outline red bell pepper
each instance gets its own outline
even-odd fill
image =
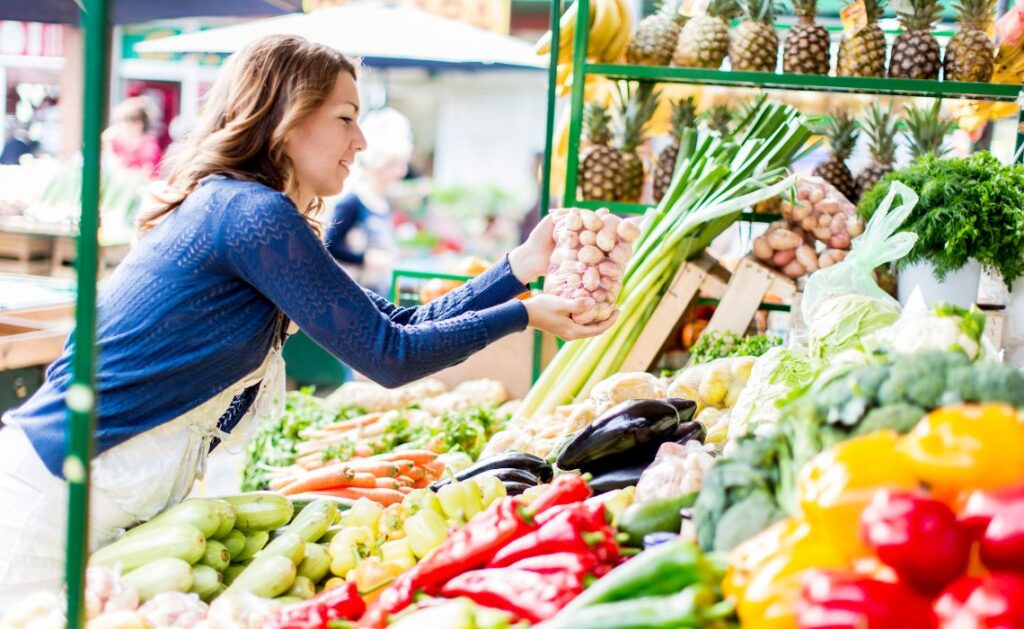
[[[546,490],[540,494],[530,503],[527,512],[530,516],[542,513],[553,507],[583,501],[591,496],[591,490],[582,477],[575,474],[563,474],[558,476],[551,482]]]
[[[604,555],[609,554],[607,543],[610,539],[614,548],[615,533],[605,522],[603,505],[589,505],[581,501],[558,509],[553,517],[537,518],[538,529],[510,543],[499,551],[488,564],[489,568],[504,567],[526,558],[560,552],[586,554],[594,551]],[[542,515],[543,517],[556,510],[552,509]]]
[[[1018,629],[1024,626],[1024,576],[1016,574],[992,573],[983,578],[965,577],[951,584],[935,601],[933,607],[936,629]]]
[[[545,573],[509,568],[476,570],[457,576],[444,585],[441,592],[444,596],[451,597],[465,596],[480,605],[508,612],[518,620],[523,619],[536,623],[552,617],[584,590],[583,580],[567,571]]]
[[[983,564],[990,570],[1024,573],[1024,491],[1015,488],[1014,491],[983,494],[979,493],[972,495],[965,510],[970,521],[976,524],[989,517],[980,536],[979,556]]]
[[[508,566],[509,568],[544,573],[568,572],[582,579],[589,575],[594,574],[599,567],[599,563],[597,559],[592,553],[580,554],[569,552],[559,552],[550,554],[524,558]]]
[[[284,607],[265,619],[261,629],[325,629],[331,621],[346,620],[356,620],[365,613],[366,605],[359,595],[355,583],[348,584],[326,590],[312,599]]]
[[[1024,485],[1007,489],[987,491],[975,491],[971,493],[960,513],[961,524],[969,529],[976,537],[980,539],[992,518],[997,514],[1017,503],[1024,502]]]
[[[935,593],[964,573],[970,557],[971,539],[969,533],[959,525],[955,514],[945,503],[920,494],[880,490],[861,514],[861,530],[864,541],[875,550],[880,560],[894,570],[902,581],[924,593]]]
[[[931,626],[931,613],[928,600],[901,584],[881,581],[849,573],[813,570],[805,576],[802,592],[796,607],[798,623],[801,629],[891,629],[902,627],[909,629],[923,629]]]

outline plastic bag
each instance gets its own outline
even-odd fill
[[[712,407],[722,409],[732,407],[750,376],[751,370],[756,359],[751,356],[738,356],[719,359],[684,369],[670,382],[667,392],[668,397],[690,399],[697,402],[700,410],[706,407]]]
[[[918,195],[900,182],[893,182],[883,202],[869,222],[863,234],[852,242],[852,251],[843,262],[817,272],[809,278],[805,287],[801,306],[803,317],[808,329],[811,357],[823,359],[854,346],[863,335],[893,323],[899,316],[899,303],[879,287],[873,278],[873,270],[880,265],[900,259],[910,252],[917,240],[917,235],[909,232],[897,232],[918,202]],[[894,207],[897,194],[900,198],[900,204]]]
[[[777,347],[771,349],[759,358],[754,365],[749,379],[734,407],[730,411],[728,425],[728,439],[732,441],[747,433],[750,427],[768,422],[775,423],[782,414],[778,404],[794,390],[807,384],[813,379],[815,371],[804,353],[798,350]]]
[[[664,399],[666,395],[665,387],[659,379],[651,374],[644,372],[617,373],[596,384],[589,395],[595,407],[594,412],[598,415],[624,401],[636,399]]]
[[[661,445],[654,461],[642,474],[636,486],[635,502],[645,502],[699,491],[704,475],[714,464],[713,447],[709,445],[703,445],[697,441],[689,441],[685,444],[668,442]]]

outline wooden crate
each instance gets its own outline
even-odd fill
[[[704,331],[730,331],[741,335],[745,332],[767,296],[771,295],[779,299],[784,303],[792,303],[797,295],[797,288],[792,279],[749,258],[743,258],[720,295],[706,294],[719,299],[719,304]]]
[[[63,236],[55,239],[53,247],[52,261],[48,272],[55,277],[62,277],[75,278],[75,261],[77,257],[77,246],[75,238]],[[100,261],[99,272],[101,278],[120,263],[128,253],[129,244],[118,244],[116,245],[101,245],[99,249],[99,257]]]
[[[50,269],[53,244],[53,238],[45,235],[27,234],[0,231],[0,272],[31,274],[37,275],[48,273]]]
[[[0,316],[0,371],[22,368],[32,366],[48,365],[60,356],[66,339],[74,323],[74,311],[72,303],[35,309],[3,312]]]

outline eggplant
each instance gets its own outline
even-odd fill
[[[587,483],[595,495],[597,495],[618,489],[637,484],[642,474],[649,464],[642,464],[618,469],[610,470],[595,476]]]
[[[524,470],[531,473],[543,482],[549,482],[553,476],[553,471],[550,464],[544,459],[532,454],[521,452],[509,452],[483,459],[460,471],[455,475],[456,479],[461,480],[474,476],[485,470],[494,469],[504,469],[511,468]]]
[[[706,428],[699,421],[687,421],[680,424],[672,434],[670,441],[680,444],[684,444],[689,441],[696,440],[703,444],[706,438]]]
[[[467,478],[459,479],[460,482],[470,479],[490,475],[498,477],[503,483],[507,481],[512,482],[520,482],[534,486],[539,485],[541,482],[537,476],[530,472],[522,469],[514,468],[499,468],[483,470]],[[436,491],[451,482],[451,478],[445,478],[437,481],[430,485],[431,491]]]
[[[688,422],[693,419],[697,409],[697,405],[695,401],[683,398],[666,398],[665,402],[673,406],[679,413],[681,423]]]
[[[578,469],[587,464],[652,442],[659,443],[668,439],[680,423],[679,413],[674,405],[658,400],[630,400],[610,409],[578,433],[566,446],[558,456],[557,465],[564,470]]]
[[[532,487],[533,486],[520,482],[511,481],[503,483],[506,489],[507,494],[511,496],[519,495]]]

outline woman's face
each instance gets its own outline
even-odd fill
[[[319,196],[324,197],[339,194],[357,153],[366,148],[366,141],[357,122],[359,111],[359,96],[354,78],[346,72],[340,72],[331,93],[322,105],[287,134],[284,141],[284,152],[291,159],[301,194],[305,197]]]

